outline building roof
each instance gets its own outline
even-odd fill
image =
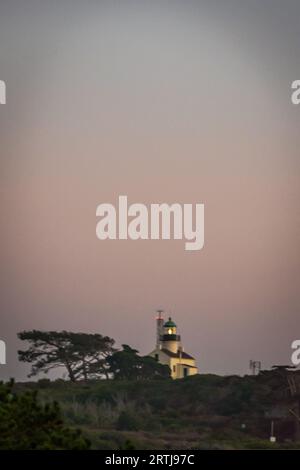
[[[167,327],[176,327],[176,324],[173,322],[171,317],[169,317],[168,321],[164,323],[164,325],[162,326]]]
[[[180,364],[180,365],[185,367],[197,369],[197,367],[195,366],[183,363]]]
[[[181,351],[181,357],[180,355],[179,352],[175,353],[172,352],[167,349],[163,348],[160,350],[169,356],[175,358],[180,358],[180,357],[183,359],[193,359],[194,361],[194,357],[193,357],[185,352],[183,351]]]

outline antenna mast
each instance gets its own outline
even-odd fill
[[[260,373],[261,369],[261,361],[250,360],[249,363],[249,367],[251,371],[252,375],[258,375]]]

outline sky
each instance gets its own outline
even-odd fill
[[[0,379],[26,380],[29,368],[17,360],[17,350],[27,346],[16,339],[19,331],[32,329],[80,331],[110,335],[119,347],[126,342],[146,355],[155,345],[155,310],[162,307],[176,322],[186,351],[196,357],[200,373],[244,374],[249,372],[249,359],[260,360],[263,368],[290,362],[292,340],[300,338],[299,306],[300,242],[299,206],[300,196],[299,124],[300,108],[291,103],[291,83],[300,77],[300,3],[295,0],[280,0],[92,1],[63,0],[50,2],[13,0],[0,3],[0,79],[6,82],[8,103],[0,106],[0,198],[1,220],[0,249],[0,336],[7,344],[7,365],[0,367]],[[98,240],[95,233],[97,204],[106,202],[117,205],[118,195],[127,195],[129,203],[205,203],[205,247],[200,251],[185,251],[183,240]]]

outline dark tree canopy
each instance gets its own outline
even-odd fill
[[[61,416],[60,408],[57,403],[42,405],[38,402],[36,392],[27,392],[20,394],[13,394],[13,382],[6,384],[0,383],[0,449],[13,450],[50,450],[55,449],[78,450],[84,450],[89,448],[89,442],[83,438],[79,430],[72,430],[64,426]]]
[[[53,331],[43,331],[33,330],[20,332],[18,336],[21,340],[29,342],[29,348],[24,351],[18,351],[20,361],[31,363],[32,365],[30,376],[34,376],[41,372],[47,373],[49,370],[60,367],[65,367],[69,376],[70,380],[74,382],[81,379],[87,380],[93,378],[104,376],[108,377],[108,366],[107,359],[116,350],[113,348],[114,340],[106,336],[99,334],[76,333],[64,331],[59,332]]]
[[[170,370],[168,366],[160,364],[153,358],[149,356],[138,356],[138,351],[127,345],[122,345],[123,350],[114,352],[108,359],[109,371],[115,379],[128,379],[130,380],[147,379],[170,377]]]

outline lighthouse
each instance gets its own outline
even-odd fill
[[[165,322],[162,315],[164,310],[158,310],[156,320],[156,347],[149,355],[162,364],[169,366],[171,373],[171,378],[176,379],[183,378],[188,376],[198,374],[198,369],[196,363],[195,358],[184,351],[181,342],[181,337],[177,333],[177,325],[170,316]]]

